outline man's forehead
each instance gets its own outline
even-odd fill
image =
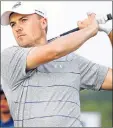
[[[16,20],[22,17],[26,17],[32,14],[24,14],[14,13],[14,12],[10,14],[9,19],[10,21],[15,20]]]

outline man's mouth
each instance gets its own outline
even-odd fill
[[[18,38],[26,36],[24,35],[20,35],[18,36],[16,37]]]

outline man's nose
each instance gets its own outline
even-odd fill
[[[21,25],[20,24],[16,24],[15,29],[16,32],[22,31],[23,29]]]

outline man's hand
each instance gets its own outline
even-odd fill
[[[101,16],[101,24],[99,24],[99,31],[101,31],[105,32],[108,36],[111,42],[111,43],[113,47],[113,38],[112,40],[113,36],[113,33],[112,20],[111,20],[107,22],[104,21],[104,17],[102,18]]]
[[[112,30],[112,20],[109,21],[104,24],[99,24],[99,31],[102,31],[105,32],[108,36]]]
[[[106,18],[104,15],[96,14],[96,19],[99,25],[99,31],[102,31],[105,32],[108,36],[112,30],[112,20],[110,20],[106,22],[107,19]],[[94,13],[95,12],[88,12],[87,15]]]
[[[79,28],[79,29],[83,29],[88,27],[93,28],[95,28],[95,30],[93,34],[95,34],[92,36],[94,36],[98,33],[99,25],[98,27],[98,22],[96,20],[96,15],[93,13],[89,14],[88,13],[88,18],[82,21],[78,21],[77,24]]]

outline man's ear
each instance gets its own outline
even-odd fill
[[[41,23],[42,29],[46,29],[48,22],[47,24],[47,19],[46,18],[42,18],[41,21]]]

